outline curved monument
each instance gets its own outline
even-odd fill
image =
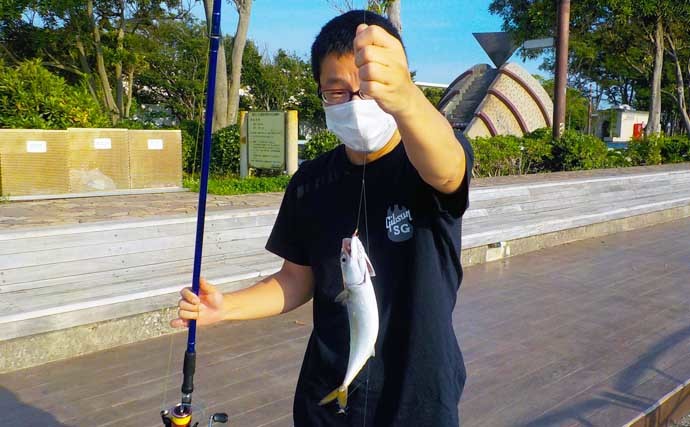
[[[438,107],[455,129],[462,130],[468,138],[487,137],[501,135],[513,135],[520,136],[540,128],[552,126],[553,103],[548,94],[534,77],[522,67],[514,63],[507,63],[496,69],[487,64],[476,65],[463,73],[451,83],[444,93]]]

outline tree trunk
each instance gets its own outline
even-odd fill
[[[397,30],[401,35],[402,33],[401,8],[401,0],[392,0],[388,2],[386,14],[393,25]]]
[[[683,123],[688,134],[690,134],[690,117],[688,113],[685,96],[685,86],[682,66],[676,48],[675,43],[671,34],[667,34],[667,38],[670,50],[670,56],[674,59],[676,74],[676,86],[678,107],[680,112]]]
[[[126,118],[124,100],[124,79],[122,57],[122,53],[124,52],[125,24],[125,4],[124,0],[119,0],[119,16],[117,34],[117,46],[116,50],[118,59],[115,64],[116,94],[116,103],[118,112],[120,118]]]
[[[100,29],[96,23],[93,11],[93,0],[87,0],[87,11],[93,35],[96,54],[96,60],[97,72],[100,80],[104,98],[104,103],[111,116],[111,120],[115,123],[118,119],[117,106],[113,97],[111,88],[105,65],[100,35]]]
[[[239,105],[239,93],[241,82],[241,72],[243,55],[246,43],[252,5],[252,0],[234,0],[238,11],[239,17],[236,31],[233,43],[231,69],[231,79],[228,94],[228,98],[227,117],[228,123],[235,124],[237,120]]]
[[[85,76],[88,76],[87,83],[88,88],[91,95],[97,104],[103,106],[102,100],[98,96],[96,90],[96,83],[87,59],[85,49],[81,38],[78,34],[76,37],[76,45],[79,55],[80,66]]]
[[[228,100],[227,102],[228,87],[227,66],[223,40],[221,38],[218,51],[216,77],[216,84],[214,96],[214,111],[212,121],[212,131],[214,132],[228,126],[227,116]],[[212,13],[213,0],[205,0],[204,3],[208,32],[211,33]]]
[[[656,22],[654,37],[655,52],[653,78],[652,77],[650,96],[651,98],[648,122],[645,131],[645,135],[649,136],[661,133],[661,83],[663,67],[664,53],[664,24],[660,15]]]
[[[127,98],[125,108],[125,117],[130,117],[133,96],[134,78],[134,67],[131,67],[128,73],[128,85]]]

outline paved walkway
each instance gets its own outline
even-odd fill
[[[176,193],[152,194],[65,199],[23,202],[12,202],[0,203],[0,229],[68,225],[89,222],[130,219],[139,219],[154,216],[177,215],[191,215],[196,213],[198,194],[189,192]],[[605,176],[617,176],[665,171],[686,170],[690,167],[690,163],[683,164],[601,170],[487,178],[473,180],[473,187],[480,187],[526,183],[549,182]],[[239,208],[278,206],[282,197],[282,193],[271,193],[234,196],[208,196],[207,210],[211,212]]]
[[[687,312],[690,301],[690,218],[652,228],[580,242],[467,269],[454,319],[469,376],[461,404],[463,426],[620,426],[690,377],[690,323]],[[186,334],[178,334],[0,376],[0,413],[6,426],[161,426],[157,415],[164,402],[179,400],[180,372]],[[211,411],[228,410],[234,427],[289,427],[294,386],[310,330],[311,308],[307,306],[278,318],[201,328],[199,333],[195,401]],[[175,354],[169,365],[170,348]]]

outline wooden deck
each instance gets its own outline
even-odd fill
[[[455,315],[456,330],[466,361],[468,380],[461,404],[462,426],[618,426],[627,423],[690,377],[690,219],[652,228],[585,241],[468,268]],[[178,334],[0,376],[0,413],[6,426],[160,426],[158,410],[179,398],[180,373],[185,334]],[[199,333],[195,402],[212,411],[229,411],[233,426],[290,427],[292,394],[310,328],[310,306],[278,318],[204,328]],[[175,350],[170,364],[170,346]]]

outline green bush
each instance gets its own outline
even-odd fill
[[[479,138],[472,141],[473,148],[475,153],[474,176],[499,176],[542,172],[548,169],[552,156],[552,146],[550,131],[540,129],[521,138],[513,136],[499,136],[488,138]]]
[[[628,156],[631,158],[634,165],[657,165],[661,164],[663,160],[662,155],[662,146],[664,143],[664,136],[651,136],[644,139],[636,139],[629,142],[627,150],[628,152]]]
[[[525,135],[522,140],[521,174],[536,173],[547,171],[549,165],[552,161],[553,155],[553,146],[551,129],[543,128]]]
[[[333,149],[341,143],[334,134],[327,130],[323,130],[314,134],[310,140],[305,144],[304,153],[304,158],[307,160],[312,160],[320,155]]]
[[[197,121],[191,120],[182,120],[180,125],[182,144],[182,157],[183,169],[185,173],[192,174],[198,172],[200,169],[201,151],[203,138],[203,125]]]
[[[217,131],[212,136],[212,140],[210,173],[225,176],[239,174],[240,162],[239,129],[238,125],[232,125]],[[203,124],[195,121],[185,120],[180,125],[182,140],[182,150],[183,170],[187,173],[193,174],[198,173],[201,169],[201,164],[204,133]]]
[[[660,152],[663,163],[677,163],[690,161],[690,137],[685,136],[666,137],[660,147]]]
[[[473,149],[475,156],[473,174],[475,176],[499,176],[519,174],[520,170],[521,146],[521,140],[514,136],[497,136],[490,138],[478,138],[472,141]]]
[[[240,165],[239,125],[234,124],[219,130],[213,135],[211,155],[211,173],[226,175],[239,173]]]
[[[566,130],[561,139],[554,142],[552,170],[586,170],[607,167],[607,162],[608,148],[603,141],[593,136],[581,134],[575,131],[570,130]]]
[[[634,165],[631,158],[630,158],[626,149],[609,149],[607,153],[606,167],[611,168],[629,167]]]
[[[15,67],[7,67],[0,61],[0,127],[5,128],[54,129],[64,129],[68,127],[106,127],[111,125],[109,119],[103,112],[84,86],[71,86],[62,78],[51,73],[37,60],[23,62]]]
[[[254,193],[275,192],[284,192],[291,177],[284,175],[273,177],[251,177],[243,179],[231,176],[230,177],[214,176],[209,179],[208,186],[208,193],[219,195],[233,195]],[[183,185],[193,191],[198,192],[200,184],[198,177],[192,177],[186,176]]]

